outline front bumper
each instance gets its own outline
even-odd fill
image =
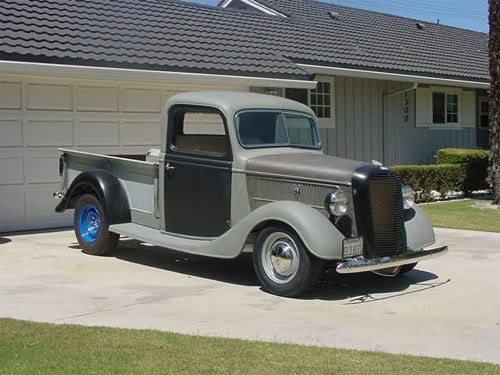
[[[418,262],[444,255],[448,250],[448,246],[438,246],[434,245],[425,248],[419,251],[413,251],[393,257],[385,257],[370,259],[366,259],[362,257],[347,259],[339,262],[336,267],[336,271],[341,274],[348,274],[364,272],[376,271],[388,268],[403,266],[404,265]]]

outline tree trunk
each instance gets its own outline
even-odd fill
[[[489,24],[490,28],[489,39],[489,54],[491,85],[489,94],[490,114],[489,112],[490,130],[490,147],[491,149],[489,175],[495,197],[494,204],[500,204],[500,0],[489,0]]]

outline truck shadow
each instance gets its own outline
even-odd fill
[[[116,250],[112,255],[116,258],[125,261],[173,272],[239,285],[250,286],[258,286],[259,282],[253,270],[252,257],[250,253],[244,253],[236,259],[219,259],[187,254],[168,249],[147,244],[133,240],[121,240]]]
[[[188,254],[164,248],[151,245],[134,240],[122,239],[112,256],[120,260],[172,272],[219,281],[232,284],[247,286],[260,286],[259,282],[253,268],[252,253],[244,253],[236,259],[217,259]],[[440,285],[436,282],[431,282],[439,277],[433,273],[417,269],[397,278],[388,278],[369,273],[353,275],[340,275],[331,271],[326,271],[317,288],[312,292],[298,298],[308,300],[343,301],[348,304],[372,302],[378,299],[371,294],[393,293],[390,298],[416,292]],[[418,290],[408,290],[413,286]],[[69,248],[79,249],[78,245]]]
[[[370,273],[364,273],[349,275],[341,275],[331,272],[327,272],[321,281],[319,287],[314,291],[305,297],[305,299],[315,299],[337,301],[342,300],[347,304],[356,304],[377,301],[390,298],[401,297],[408,294],[414,293],[439,286],[443,284],[441,281],[437,281],[438,277],[436,274],[422,270],[417,268],[405,274],[397,277],[385,277]],[[385,296],[372,296],[375,294]]]

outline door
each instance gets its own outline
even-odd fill
[[[201,237],[216,237],[222,235],[230,226],[231,202],[231,174],[232,156],[226,121],[222,113],[214,108],[184,105],[171,107],[168,117],[169,125],[167,136],[167,144],[164,171],[165,230],[170,233]]]

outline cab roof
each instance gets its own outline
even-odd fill
[[[244,92],[224,91],[200,91],[196,92],[190,92],[178,94],[169,99],[167,103],[167,107],[174,105],[184,104],[216,107],[222,110],[227,116],[231,116],[240,110],[249,109],[274,109],[303,112],[315,117],[314,112],[307,106],[298,102],[280,97],[262,94]]]

